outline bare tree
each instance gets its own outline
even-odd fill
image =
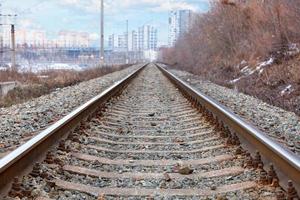
[[[212,79],[223,78],[234,76],[236,69],[232,66],[235,66],[243,60],[247,60],[250,63],[269,56],[273,53],[278,51],[278,44],[281,48],[280,51],[286,51],[290,43],[300,43],[300,0],[294,0],[285,1],[277,0],[221,0],[211,2],[211,8],[207,13],[199,14],[192,28],[184,37],[180,38],[174,48],[165,51],[164,61],[171,64],[182,67],[189,71],[196,73],[201,73],[202,75]]]

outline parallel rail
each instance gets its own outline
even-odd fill
[[[110,99],[124,89],[130,82],[147,65],[144,65],[94,98],[71,113],[17,149],[7,156],[0,160],[0,194],[6,192],[15,176],[19,176],[29,171],[34,163],[42,159],[45,155],[48,149],[59,141],[67,136],[69,132],[75,128],[80,122],[85,120],[106,103]],[[217,102],[198,91],[197,91],[190,86],[162,67],[157,65],[160,70],[184,93],[200,106],[204,107],[207,109],[222,122],[231,128],[231,130],[238,134],[245,146],[258,150],[268,162],[272,162],[280,173],[279,175],[282,185],[286,185],[288,179],[293,180],[295,187],[299,189],[300,187],[300,158],[298,157],[267,137],[265,134],[249,124]]]
[[[146,65],[144,65],[138,69],[133,72],[123,79],[117,82],[97,96],[92,99],[69,114],[48,128],[8,155],[0,160],[0,194],[7,192],[11,184],[14,177],[19,176],[29,171],[34,163],[42,159],[45,155],[48,149],[52,146],[58,143],[63,138],[67,137],[68,133],[72,130],[82,121],[86,119],[97,110],[103,106],[110,98],[114,96],[125,88],[129,83]]]
[[[202,106],[209,110],[215,116],[226,125],[233,131],[238,134],[242,142],[248,148],[252,149],[257,150],[264,156],[264,160],[268,163],[272,163],[276,166],[282,186],[286,188],[288,180],[292,180],[296,188],[300,189],[300,157],[286,149],[276,142],[267,137],[266,134],[246,122],[235,114],[230,111],[222,105],[206,95],[196,90],[185,82],[181,80],[173,74],[161,66],[157,65],[157,66],[163,73],[166,76],[183,92],[190,97],[195,102],[200,106]]]

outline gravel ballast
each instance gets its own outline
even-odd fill
[[[235,113],[241,117],[246,121],[257,127],[268,135],[268,136],[286,146],[300,155],[300,122],[299,117],[295,113],[289,112],[277,107],[268,104],[256,98],[252,97],[228,88],[220,86],[211,82],[203,80],[202,78],[196,75],[186,72],[168,68],[172,73],[191,85],[196,89],[205,94],[211,97],[225,106],[230,110]]]
[[[240,148],[236,139],[223,138],[225,132],[208,118],[205,114],[197,110],[159,70],[153,65],[148,65],[144,71],[140,73],[120,95],[111,99],[105,106],[105,110],[100,108],[91,119],[87,120],[71,132],[66,140],[60,142],[59,146],[51,149],[42,163],[35,164],[33,172],[15,181],[15,185],[21,185],[21,191],[27,196],[19,198],[24,200],[42,197],[53,199],[146,199],[275,199],[276,192],[282,189],[258,184],[265,182],[263,172],[247,162],[250,158],[246,151]],[[121,148],[113,138],[103,141],[103,135],[112,135],[116,138],[129,139],[133,142],[123,142]],[[9,197],[19,196],[20,190],[14,188]],[[190,143],[198,141],[202,144],[197,147]],[[265,180],[273,182],[272,176]],[[134,131],[141,130],[139,135]],[[165,134],[171,130],[173,134]],[[198,123],[193,123],[196,117]],[[258,158],[256,163],[261,162]],[[120,122],[116,123],[120,118]]]
[[[48,95],[45,95],[22,104],[17,105],[7,108],[0,108],[0,154],[12,149],[24,142],[24,138],[27,139],[37,134],[41,130],[47,128],[50,124],[55,122],[65,116],[78,107],[103,91],[117,81],[128,75],[142,65],[136,65],[126,69],[109,74],[102,77],[81,83],[77,85],[59,89]]]

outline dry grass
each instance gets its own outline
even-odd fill
[[[237,72],[234,67],[244,59],[249,63],[255,63],[259,60],[263,60],[271,55],[275,56],[280,62],[282,53],[290,43],[300,43],[300,1],[293,0],[287,1],[272,0],[234,1],[229,0],[223,1],[212,1],[211,10],[207,13],[198,15],[191,29],[184,37],[180,38],[174,48],[164,49],[162,53],[162,61],[167,63],[201,75],[211,80],[226,81],[232,79]]]
[[[22,103],[29,100],[29,99],[36,98],[49,93],[57,88],[61,88],[77,84],[81,82],[89,80],[117,71],[124,69],[131,65],[123,65],[121,66],[103,67],[101,68],[97,67],[84,70],[79,72],[72,70],[51,70],[43,72],[39,74],[29,73],[21,73],[14,71],[8,70],[4,71],[0,71],[0,82],[13,81],[18,81],[23,85],[20,87],[18,87],[11,91],[4,97],[0,99],[0,107],[7,107],[15,104]]]
[[[256,75],[250,76],[239,81],[236,85],[241,92],[257,97],[270,104],[281,107],[285,109],[296,113],[300,116],[300,54],[298,56],[288,61],[284,61],[280,64],[275,64],[264,70],[264,72],[260,75]],[[289,85],[292,85],[292,91],[281,96],[281,91]]]

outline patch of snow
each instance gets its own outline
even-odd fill
[[[250,71],[251,72],[247,75],[251,75],[256,72],[255,71],[255,70],[254,70]]]
[[[280,94],[281,94],[281,96],[285,95],[286,94],[291,94],[289,93],[293,92],[293,90],[292,85],[289,85],[287,86],[282,90]]]
[[[298,49],[297,44],[296,43],[292,43],[290,44],[289,45],[289,49],[291,50]]]
[[[66,70],[73,70],[71,69],[79,71],[82,69],[78,66],[80,65],[73,64],[59,63],[56,63],[52,64],[48,67],[51,69]]]
[[[242,60],[241,63],[235,66],[236,69],[240,69],[240,67],[242,67],[248,63],[244,60]]]
[[[230,81],[231,84],[233,84],[237,82],[243,78],[244,77],[240,77],[236,79]]]
[[[259,74],[262,74],[264,70],[265,69],[261,69],[259,72]]]
[[[247,63],[244,59],[241,63],[241,65],[247,64]]]
[[[299,49],[297,44],[293,43],[291,43],[290,45],[289,43],[288,51],[284,54],[287,55],[292,56],[300,53],[300,49]]]
[[[244,73],[248,71],[249,70],[249,66],[244,67],[241,71],[242,72]]]
[[[255,69],[253,69],[248,65],[244,67],[240,70],[243,75],[240,77],[236,79],[229,81],[230,84],[234,84],[236,83],[243,78],[247,77],[255,73],[256,72],[260,73],[259,74],[263,73],[265,67],[272,65],[274,63],[274,59],[272,56],[269,60],[262,62],[257,65]],[[246,64],[247,62],[243,60],[239,66],[238,64],[238,68],[241,64]]]
[[[270,65],[273,64],[274,60],[274,58],[272,57],[267,61],[263,62],[259,64],[256,68],[257,71],[261,70],[262,68]]]
[[[40,76],[36,76],[41,79],[46,79],[50,77],[46,75],[38,75]]]
[[[253,75],[252,74],[256,71],[251,69],[251,68],[248,67],[250,66],[248,66],[244,67],[241,71],[245,76]]]
[[[20,70],[23,72],[29,72],[37,73],[41,71],[45,71],[54,69],[59,70],[73,70],[80,71],[87,67],[81,67],[81,66],[77,64],[61,63],[29,63],[25,62],[21,64]]]

